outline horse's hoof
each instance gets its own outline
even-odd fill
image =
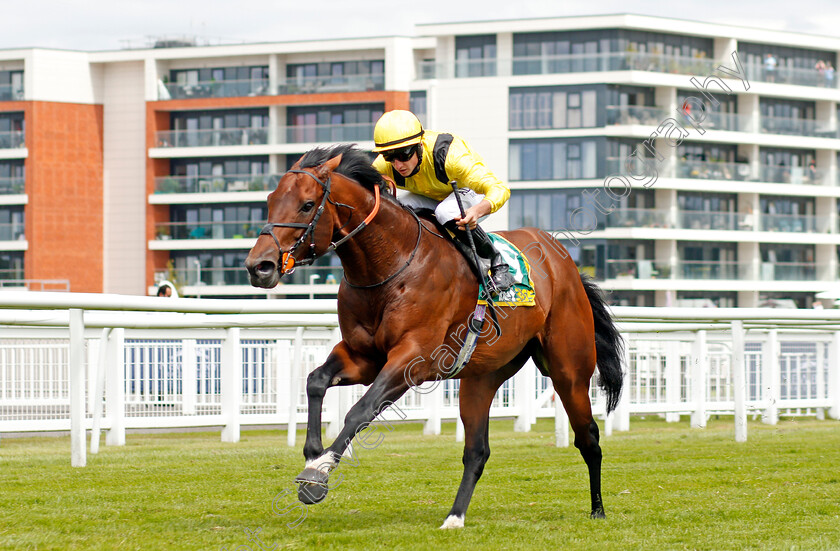
[[[590,518],[595,519],[605,519],[606,517],[605,513],[603,509],[596,509],[591,512],[590,517]]]
[[[298,497],[301,502],[308,505],[319,503],[325,499],[328,491],[328,481],[329,475],[317,469],[311,468],[306,468],[296,477],[295,481],[298,485]]]
[[[464,517],[460,516],[450,515],[446,519],[440,529],[449,529],[464,528]]]

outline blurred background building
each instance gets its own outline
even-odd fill
[[[813,306],[814,294],[834,287],[840,254],[840,198],[837,63],[840,39],[636,15],[601,16],[418,25],[414,36],[203,46],[188,38],[161,39],[145,48],[97,52],[32,49],[0,51],[0,285],[130,294],[153,294],[160,279],[174,280],[184,296],[265,297],[266,291],[249,287],[242,263],[266,218],[265,198],[280,175],[310,148],[351,141],[369,150],[374,122],[386,109],[412,109],[429,128],[462,134],[512,188],[511,201],[484,224],[489,231],[533,225],[558,234],[580,267],[602,282],[614,304],[648,306]],[[324,257],[316,267],[300,269],[271,295],[333,294],[342,273],[335,258]],[[736,69],[733,51],[742,65],[744,82],[718,68]],[[634,186],[625,189],[612,175],[623,175]]]

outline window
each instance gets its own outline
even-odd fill
[[[511,142],[509,148],[510,181],[533,180],[557,180],[598,178],[598,141],[594,139],[565,139],[563,140],[519,140]]]
[[[384,90],[384,60],[357,60],[353,61],[338,61],[314,63],[291,63],[286,66],[287,83],[281,87],[280,93],[311,93],[325,91],[343,91]]]
[[[496,75],[496,35],[477,35],[475,36],[458,36],[455,40],[456,55],[455,74],[456,78],[491,76]]]
[[[24,279],[24,253],[15,251],[16,252],[0,252],[0,279],[7,280],[20,280]]]
[[[509,126],[511,130],[545,129],[594,127],[598,126],[598,91],[592,88],[570,87],[553,87],[549,88],[529,88],[511,89],[509,97]]]
[[[12,112],[14,113],[0,113],[0,149],[17,148],[25,147],[25,126],[24,113]]]
[[[0,241],[10,241],[24,239],[24,211],[23,207],[4,207],[0,209]]]
[[[218,146],[264,144],[268,143],[268,135],[269,117],[267,107],[257,109],[248,109],[205,111],[172,112],[170,116],[170,128],[176,131],[175,139],[176,145],[192,147],[201,146]]]

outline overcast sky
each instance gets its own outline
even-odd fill
[[[2,26],[0,45],[2,49],[36,47],[87,50],[116,50],[127,46],[144,47],[150,37],[187,35],[197,37],[201,43],[261,42],[415,34],[414,24],[596,14],[631,13],[803,32],[840,37],[840,3],[836,0],[680,0],[674,1],[630,0],[598,0],[586,2],[561,0],[361,0],[315,0],[311,1],[263,0],[1,0],[0,7]]]

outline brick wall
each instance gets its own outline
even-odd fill
[[[73,292],[102,292],[103,284],[103,111],[102,105],[91,105],[45,102],[26,102],[25,114],[28,155],[26,162],[26,190],[29,202],[25,209],[28,249],[25,254],[25,277],[31,279],[68,279]]]

